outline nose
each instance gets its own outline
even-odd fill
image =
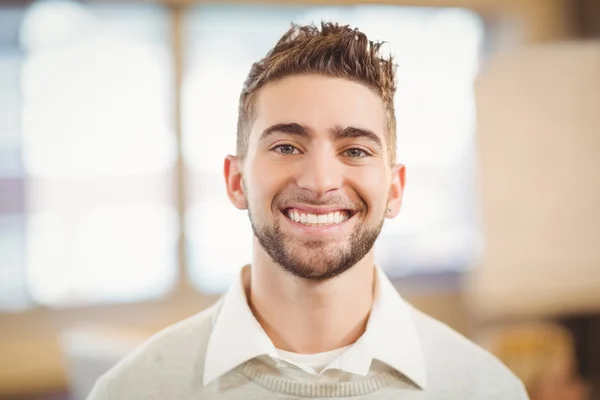
[[[310,152],[308,157],[305,157],[298,175],[297,184],[300,188],[311,191],[316,196],[321,196],[330,191],[338,189],[342,186],[343,180],[340,162],[332,150],[329,146],[323,145]]]

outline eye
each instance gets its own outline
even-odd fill
[[[370,154],[366,151],[360,148],[350,148],[352,149],[345,150],[344,153],[347,156],[351,158],[362,158],[370,156]]]
[[[283,155],[289,155],[300,154],[300,153],[297,148],[291,145],[287,144],[283,144],[277,146],[273,148],[273,150]]]

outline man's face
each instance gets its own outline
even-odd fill
[[[356,264],[370,251],[381,230],[385,216],[394,216],[399,208],[404,180],[404,172],[401,166],[391,167],[386,142],[384,109],[382,99],[369,88],[349,80],[315,75],[290,76],[264,86],[258,94],[255,106],[256,119],[251,130],[247,155],[240,169],[240,184],[245,204],[235,204],[242,208],[247,207],[255,236],[268,255],[277,263],[293,274],[306,279],[321,280],[336,276]]]

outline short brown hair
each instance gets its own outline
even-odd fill
[[[391,56],[384,57],[380,53],[382,42],[369,41],[364,33],[345,25],[329,22],[322,22],[320,28],[314,25],[301,26],[294,24],[282,37],[263,59],[253,64],[240,96],[237,130],[237,155],[244,158],[247,151],[250,128],[254,120],[254,104],[257,92],[266,84],[292,75],[307,74],[317,74],[348,79],[364,85],[377,92],[381,97],[384,103],[386,123],[386,134],[391,164],[395,163],[396,143],[396,123],[393,102],[395,90],[395,66]]]

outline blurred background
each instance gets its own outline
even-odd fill
[[[0,0],[0,399],[84,399],[96,378],[155,331],[204,309],[218,299],[242,265],[250,261],[250,229],[246,214],[233,208],[226,198],[221,172],[224,154],[234,153],[238,95],[251,63],[264,56],[293,21],[303,23],[332,20],[355,25],[375,40],[385,40],[398,65],[397,119],[399,161],[408,166],[404,207],[398,219],[387,222],[376,248],[378,260],[408,301],[497,354],[526,384],[533,399],[600,399],[600,0],[471,0],[323,1],[207,3],[182,0],[144,1]]]

